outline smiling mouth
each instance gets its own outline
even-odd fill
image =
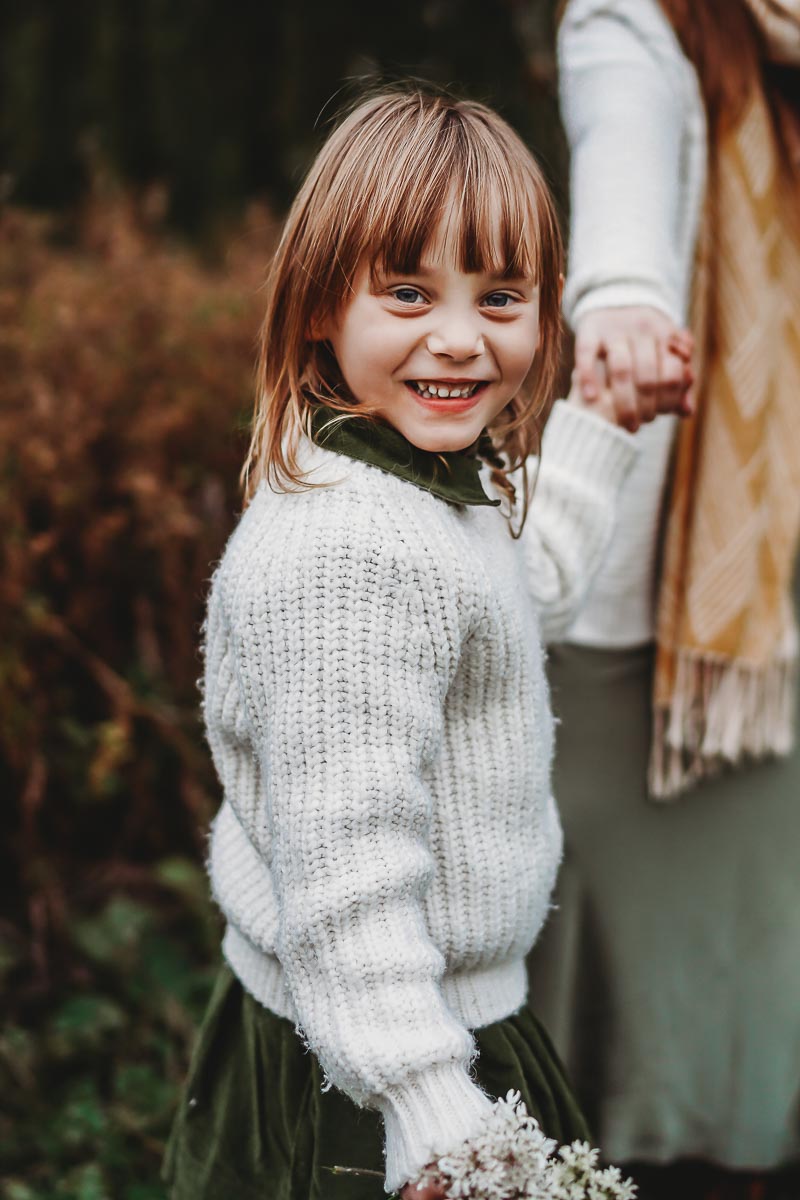
[[[424,399],[464,399],[471,398],[477,390],[485,386],[485,381],[471,381],[460,384],[444,383],[436,381],[428,381],[408,380],[406,384]]]

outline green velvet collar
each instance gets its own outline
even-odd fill
[[[374,418],[350,417],[340,420],[337,411],[324,407],[317,407],[312,414],[311,427],[313,440],[323,448],[375,466],[455,505],[477,505],[498,506],[501,500],[489,498],[483,488],[479,474],[481,463],[477,450],[481,443],[464,451],[437,454],[417,448],[395,429],[382,420]]]

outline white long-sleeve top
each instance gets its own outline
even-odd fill
[[[209,865],[214,895],[227,920],[224,954],[246,989],[271,1010],[297,1023],[333,1085],[382,1114],[385,1126],[387,1191],[415,1177],[426,1163],[477,1133],[491,1103],[468,1073],[474,1045],[470,1031],[511,1015],[527,997],[525,958],[545,918],[561,852],[561,830],[550,788],[553,724],[543,666],[542,635],[562,635],[611,536],[617,493],[636,455],[635,439],[592,415],[560,402],[547,427],[535,496],[522,540],[513,541],[498,508],[452,504],[374,466],[316,447],[309,458],[312,482],[333,481],[333,486],[281,495],[261,487],[236,528],[213,579],[206,623],[204,716],[225,799],[212,828]]]
[[[705,112],[696,76],[657,0],[571,0],[562,19],[558,42],[561,109],[571,153],[571,238],[563,310],[573,329],[588,311],[606,307],[652,305],[682,325],[687,317],[695,247],[706,174]],[[654,636],[659,537],[664,491],[678,418],[661,417],[638,433],[642,452],[624,487],[618,522],[609,551],[567,640],[599,647],[644,644]]]

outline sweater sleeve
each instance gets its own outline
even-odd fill
[[[311,529],[304,521],[290,538],[281,538],[283,559],[269,563],[267,583],[260,582],[257,563],[236,620],[237,668],[251,738],[260,761],[271,864],[279,911],[278,952],[303,1036],[320,1061],[329,1081],[359,1104],[378,1108],[385,1122],[387,1190],[399,1188],[432,1160],[478,1132],[491,1103],[468,1075],[474,1041],[445,1005],[439,986],[445,962],[427,932],[421,903],[432,876],[433,862],[428,840],[432,804],[422,774],[439,746],[448,668],[457,652],[457,631],[433,634],[431,621],[442,620],[435,580],[421,579],[417,564],[391,562],[368,515],[364,522]]]
[[[573,328],[587,310],[611,306],[652,305],[679,322],[684,318],[685,287],[694,234],[685,218],[682,191],[697,174],[687,161],[685,97],[694,80],[676,39],[656,0],[571,0],[559,29],[558,52],[561,109],[571,153],[571,226],[569,266],[563,308]]]
[[[529,591],[538,609],[543,639],[549,643],[563,638],[572,623],[607,550],[614,528],[618,494],[638,454],[635,437],[594,414],[562,400],[555,403],[543,435],[540,459],[530,463],[535,486],[521,540]]]

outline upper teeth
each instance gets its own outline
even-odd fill
[[[414,381],[413,385],[422,397],[429,398],[465,398],[471,396],[478,385],[477,383],[453,386],[421,381]]]

